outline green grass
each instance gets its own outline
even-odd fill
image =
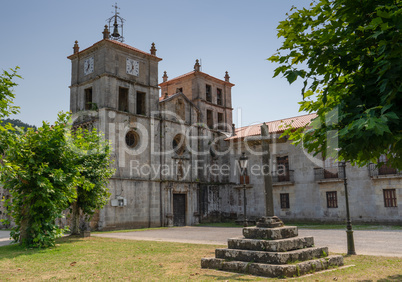
[[[269,279],[234,273],[223,272],[200,268],[200,260],[204,257],[213,257],[215,249],[219,246],[147,241],[137,241],[91,237],[87,238],[71,237],[65,237],[58,240],[56,247],[47,249],[25,249],[15,245],[0,247],[0,280],[24,281],[55,280],[112,280],[181,281],[196,280],[200,281],[221,280],[233,281],[237,280],[250,281],[273,281],[278,279]],[[388,281],[401,281],[402,258],[362,256],[345,257],[345,264],[356,266],[324,273],[317,273],[312,277],[300,277],[301,281],[331,281],[335,278],[339,281],[351,280]]]

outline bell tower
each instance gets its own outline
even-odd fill
[[[122,42],[124,42],[123,31],[123,24],[125,20],[119,14],[118,9],[120,9],[117,5],[117,3],[111,7],[115,8],[115,12],[113,16],[108,19],[107,18],[110,39],[115,40]]]
[[[135,199],[151,195],[158,195],[159,187],[150,181],[150,175],[133,175],[131,165],[138,163],[150,164],[158,162],[159,156],[151,155],[151,138],[160,138],[153,133],[158,132],[159,125],[152,116],[159,108],[158,64],[162,59],[156,56],[156,45],[150,42],[150,51],[146,52],[124,43],[123,30],[124,19],[119,15],[117,5],[113,5],[115,9],[113,16],[109,18],[102,32],[102,39],[87,48],[81,50],[77,41],[75,42],[72,55],[68,56],[71,61],[72,67],[70,93],[70,110],[74,115],[74,126],[96,128],[104,134],[105,138],[112,142],[114,165],[116,172],[107,186],[111,194],[110,202],[99,212],[99,228],[123,227],[138,227],[140,222],[149,222],[149,226],[160,226],[160,213],[156,212],[151,216],[143,212],[144,207],[132,204]],[[157,206],[159,199],[149,199],[150,206]]]
[[[114,6],[116,10],[115,15],[107,20],[110,26],[106,25],[102,33],[102,40],[81,51],[77,40],[73,46],[74,53],[68,57],[72,63],[72,71],[70,91],[70,110],[74,113],[87,110],[95,110],[103,108],[111,109],[130,114],[145,116],[149,116],[152,111],[156,111],[158,107],[159,92],[158,91],[158,62],[162,60],[156,56],[156,49],[153,42],[149,53],[123,43],[123,23],[124,19],[117,14],[117,6]]]

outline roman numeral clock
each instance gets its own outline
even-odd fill
[[[87,75],[93,72],[94,70],[94,58],[92,57],[88,57],[90,58],[85,59],[84,64],[84,75]]]
[[[139,74],[139,62],[135,60],[128,58],[126,60],[126,73],[131,75],[138,76]]]

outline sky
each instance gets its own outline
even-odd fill
[[[266,60],[281,46],[282,39],[278,38],[276,27],[293,5],[299,8],[308,6],[312,0],[253,0],[249,1],[227,0],[178,0],[160,1],[121,0],[116,3],[120,8],[120,16],[125,19],[124,28],[125,43],[149,53],[152,41],[156,44],[157,56],[163,59],[159,64],[159,83],[165,70],[170,79],[193,70],[195,59],[201,59],[202,71],[220,79],[224,79],[225,71],[229,72],[231,82],[235,84],[232,90],[233,119],[237,127],[301,115],[298,103],[301,99],[301,81],[290,85],[284,77],[272,78],[276,65]],[[19,114],[11,117],[33,125],[39,126],[45,121],[52,123],[56,120],[58,111],[69,111],[69,87],[71,80],[71,62],[67,58],[73,51],[74,40],[78,40],[81,51],[102,39],[102,32],[107,19],[113,15],[115,1],[103,0],[16,0],[1,2],[0,21],[3,27],[0,56],[0,69],[7,70],[16,66],[20,67],[17,73],[23,77],[14,81],[19,85],[13,89],[16,95],[15,104],[21,107]]]

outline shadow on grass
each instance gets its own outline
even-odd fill
[[[377,280],[377,282],[382,282],[397,281],[402,281],[402,276],[401,274],[397,274],[397,275],[388,276],[387,278]]]
[[[45,252],[50,249],[54,249],[60,247],[61,245],[74,243],[80,241],[85,240],[85,239],[79,236],[73,235],[69,235],[71,236],[67,236],[56,239],[56,244],[54,247],[44,248],[32,248],[24,247],[19,244],[12,244],[0,247],[0,260],[4,259],[8,259],[15,258],[22,255],[26,256],[27,255],[31,255],[43,252]]]

